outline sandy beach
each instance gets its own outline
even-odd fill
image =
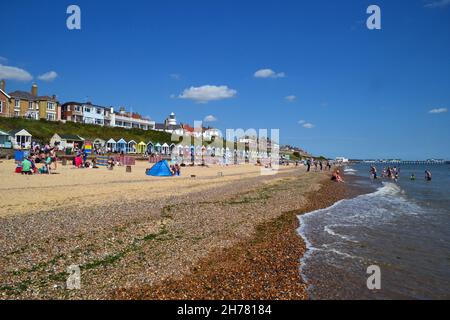
[[[251,299],[267,298],[282,299],[303,299],[307,297],[304,284],[298,275],[299,259],[305,249],[301,238],[296,235],[296,213],[328,205],[345,195],[344,187],[329,183],[329,173],[306,173],[304,167],[282,167],[276,175],[260,175],[260,168],[252,165],[183,168],[181,177],[161,178],[149,177],[144,174],[147,163],[137,163],[131,173],[126,173],[124,167],[116,167],[112,172],[105,169],[73,169],[69,166],[58,166],[57,174],[45,176],[23,176],[13,173],[14,165],[13,161],[4,161],[0,166],[1,189],[0,230],[0,299],[158,299],[173,298],[204,299],[208,298]],[[81,268],[81,290],[66,290],[67,268],[72,264]]]

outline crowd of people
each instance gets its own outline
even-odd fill
[[[311,159],[307,159],[305,163],[307,170],[307,172],[310,172],[312,167],[314,166],[314,171],[316,172],[325,170],[330,171],[332,166],[331,162],[327,160],[325,163],[321,160],[314,160],[312,157]]]
[[[388,166],[389,167],[385,167],[382,171],[381,178],[385,178],[393,180],[397,182],[400,176],[401,169],[396,167],[396,166],[392,167]],[[370,170],[370,174],[372,179],[378,179],[377,169],[375,166],[371,166]],[[431,171],[427,170],[425,170],[425,176],[424,176],[426,181],[431,181],[432,179],[432,175]],[[412,181],[416,180],[416,178],[415,173],[412,173],[410,177],[411,182]]]
[[[27,156],[23,158],[22,162],[16,167],[16,172],[26,175],[39,174],[49,174],[52,170],[56,170],[57,166],[56,160],[56,153],[53,149],[49,149],[51,150],[33,152]],[[53,168],[51,167],[53,163]]]

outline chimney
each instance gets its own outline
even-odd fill
[[[6,87],[6,83],[4,79],[3,78],[0,82],[0,87],[2,91],[7,92],[5,91]]]
[[[32,85],[31,94],[36,97],[37,97],[38,93],[38,88],[36,84],[34,84]]]

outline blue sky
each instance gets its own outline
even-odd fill
[[[191,123],[211,115],[218,120],[210,124],[224,130],[228,128],[280,128],[280,142],[297,145],[315,154],[361,158],[399,157],[404,159],[423,158],[450,158],[450,124],[447,110],[450,106],[450,0],[366,1],[230,1],[219,0],[111,1],[14,1],[4,2],[0,15],[1,42],[0,51],[0,74],[7,78],[7,91],[28,90],[34,81],[39,85],[39,94],[56,94],[61,101],[89,101],[102,105],[124,106],[161,122],[172,111],[176,112],[178,120]],[[381,7],[382,30],[368,30],[366,26],[366,9],[371,3]],[[66,25],[66,9],[71,3],[81,7],[81,30],[67,30]],[[45,77],[39,77],[51,71],[56,72]]]

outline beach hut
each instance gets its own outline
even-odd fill
[[[11,142],[11,136],[7,132],[0,130],[0,148],[10,148],[12,147]]]
[[[149,154],[153,154],[154,152],[154,145],[151,141],[147,143],[147,153]]]
[[[112,139],[109,139],[106,143],[107,150],[110,152],[115,152],[116,150],[116,144],[117,144],[115,140],[111,138]]]
[[[180,144],[176,146],[176,152],[178,156],[183,156],[184,151],[184,147]]]
[[[137,146],[137,153],[140,154],[144,154],[146,152],[147,144],[145,142],[141,141]]]
[[[164,143],[161,147],[161,153],[167,155],[171,154],[170,153],[170,148],[168,144],[166,143]]]
[[[196,146],[195,149],[195,155],[197,156],[201,156],[202,152],[202,147],[200,146]]]
[[[127,151],[127,143],[122,137],[118,142],[117,140],[116,147],[116,151],[120,153],[126,153]]]
[[[127,153],[135,154],[137,149],[137,145],[136,141],[132,140],[128,142],[127,147]]]
[[[104,148],[106,145],[106,141],[102,139],[98,138],[93,141],[94,148],[98,150],[99,149]]]
[[[156,145],[154,145],[155,151],[157,153],[161,153],[161,145],[160,143],[156,143]]]
[[[13,130],[8,133],[11,137],[12,147],[15,149],[30,149],[31,145],[31,140],[32,136],[29,132],[24,129],[20,130]]]
[[[169,146],[170,154],[174,153],[174,151],[176,147],[177,146],[173,143]]]
[[[65,149],[73,149],[75,146],[82,147],[85,141],[84,138],[81,137],[77,135],[65,134],[59,134],[55,133],[50,140],[50,145],[54,146],[58,146],[58,149],[62,150]]]

